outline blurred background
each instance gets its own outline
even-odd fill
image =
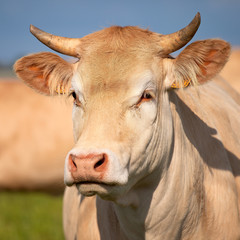
[[[53,34],[68,37],[78,38],[111,25],[132,25],[147,28],[158,33],[167,34],[174,32],[185,26],[190,22],[197,12],[201,13],[202,20],[201,25],[193,40],[212,38],[221,38],[231,43],[233,47],[233,52],[228,63],[221,74],[240,92],[240,85],[238,81],[240,77],[240,0],[204,0],[200,1],[184,0],[169,0],[165,1],[153,0],[146,1],[142,0],[106,0],[102,1],[92,0],[85,1],[81,0],[43,0],[39,1],[21,0],[0,0],[0,214],[0,239],[63,239],[62,226],[62,197],[64,189],[63,180],[63,167],[65,155],[73,144],[71,117],[71,103],[56,99],[51,99],[37,94],[17,80],[12,70],[12,66],[17,59],[30,53],[42,51],[52,51],[32,36],[29,31],[29,25],[32,24],[43,30]]]

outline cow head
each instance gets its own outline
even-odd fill
[[[65,183],[70,186],[76,184],[82,194],[87,195],[99,194],[102,198],[113,199],[124,194],[143,181],[146,185],[148,177],[157,172],[159,176],[168,163],[172,151],[173,137],[173,131],[171,111],[167,93],[177,87],[183,87],[185,83],[193,85],[206,82],[220,71],[227,60],[230,48],[228,43],[221,40],[211,40],[199,41],[191,44],[183,50],[177,58],[173,59],[169,54],[179,49],[189,42],[197,30],[200,23],[200,17],[198,13],[191,23],[185,28],[175,33],[167,35],[162,35],[135,27],[111,27],[79,39],[72,39],[54,36],[32,26],[31,31],[38,39],[51,48],[62,53],[79,58],[78,62],[72,65],[53,53],[40,53],[27,56],[22,58],[15,63],[16,74],[29,85],[41,93],[51,95],[65,93],[73,97],[74,103],[72,116],[75,142],[75,147],[67,154],[65,165]]]

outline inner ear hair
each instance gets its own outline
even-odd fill
[[[231,49],[230,44],[225,41],[217,39],[207,39],[209,40],[197,41],[191,44],[184,49],[175,60],[175,71],[176,81],[182,82],[186,79],[191,79],[191,85],[203,84],[204,83],[211,79],[219,73],[229,59]]]
[[[20,78],[28,85],[37,91],[43,94],[48,95],[64,94],[68,94],[69,88],[70,90],[71,79],[73,75],[73,65],[69,63],[57,55],[49,52],[43,52],[41,53],[31,54],[20,59],[15,63],[14,68],[17,75]]]
[[[176,59],[172,58],[165,58],[164,61],[164,73],[165,77],[164,81],[165,87],[168,90],[178,89],[185,88],[189,86],[194,86],[198,84],[196,77],[195,69],[194,69],[189,66],[186,67],[181,65],[176,62]]]

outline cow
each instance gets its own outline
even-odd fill
[[[79,59],[75,64],[71,64],[53,53],[38,53],[23,57],[15,63],[15,71],[24,82],[41,93],[47,95],[61,95],[72,96],[74,103],[72,115],[75,145],[66,156],[64,172],[64,181],[67,186],[64,197],[64,230],[66,239],[122,239],[135,240],[144,239],[148,240],[165,239],[240,239],[239,199],[240,189],[240,140],[239,95],[232,96],[233,90],[217,76],[229,58],[230,44],[220,39],[201,40],[191,43],[174,59],[170,54],[184,46],[192,39],[200,24],[200,16],[198,12],[193,20],[184,28],[174,33],[163,35],[139,28],[130,26],[124,27],[112,26],[78,39],[74,39],[56,36],[31,26],[30,30],[36,38],[54,50]]]
[[[63,176],[64,159],[68,151],[73,145],[71,114],[70,116],[72,104],[62,99],[50,99],[33,91],[21,82],[13,79],[0,79],[0,124],[1,128],[0,141],[0,190],[39,190],[52,193],[63,193],[64,189]]]

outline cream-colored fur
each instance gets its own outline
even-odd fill
[[[134,27],[112,27],[84,37],[82,40],[80,61],[71,66],[61,60],[59,64],[65,68],[57,67],[55,72],[48,72],[49,68],[38,68],[38,63],[49,60],[53,69],[58,63],[56,56],[38,54],[36,62],[33,55],[19,60],[15,66],[16,72],[31,86],[46,94],[51,94],[59,84],[58,93],[62,86],[71,86],[69,93],[74,92],[75,100],[73,115],[75,146],[68,154],[80,154],[84,155],[108,153],[108,167],[99,183],[76,182],[71,175],[67,156],[65,168],[65,183],[74,186],[66,188],[64,204],[64,228],[66,239],[144,239],[148,240],[163,239],[240,239],[239,216],[239,177],[240,171],[239,154],[239,118],[240,108],[238,102],[239,97],[216,76],[227,61],[230,50],[229,43],[215,39],[195,42],[182,51],[176,59],[161,55],[154,33]],[[176,90],[170,89],[173,82],[181,87],[186,79],[191,79],[191,86],[185,89]],[[50,73],[65,77],[63,82],[60,78],[52,85],[50,79],[55,79]],[[33,84],[26,75],[30,71],[34,71]],[[146,92],[151,95],[148,98],[144,97]],[[85,196],[98,195],[89,198]]]

